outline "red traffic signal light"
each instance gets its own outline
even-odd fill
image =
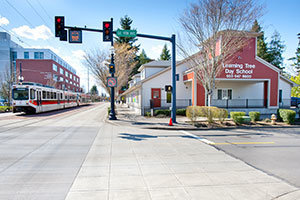
[[[112,41],[113,37],[113,32],[112,34],[113,29],[112,26],[112,22],[110,21],[105,21],[107,22],[103,22],[103,41],[110,41],[108,42]]]
[[[61,37],[62,34],[64,34],[64,17],[62,16],[55,16],[55,37]]]

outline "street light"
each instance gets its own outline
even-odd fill
[[[20,75],[18,77],[19,83],[20,81],[21,85],[24,80],[24,77]]]

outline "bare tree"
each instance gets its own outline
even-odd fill
[[[118,92],[122,86],[127,84],[128,79],[131,72],[136,63],[135,59],[136,48],[130,48],[129,44],[124,43],[124,44],[114,44],[115,54],[114,58],[116,74],[115,75],[118,81],[118,85],[116,89]],[[108,66],[110,62],[109,53],[106,51],[99,50],[92,52],[87,53],[84,57],[84,62],[85,66],[89,69],[96,79],[101,86],[105,89],[108,94],[110,94],[110,89],[107,85],[107,77],[110,76]]]
[[[191,68],[193,68],[197,78],[205,89],[207,96],[208,106],[210,106],[213,93],[215,86],[216,78],[222,70],[222,64],[230,59],[233,54],[241,49],[246,44],[249,33],[247,30],[250,30],[252,24],[261,14],[262,6],[258,5],[254,0],[198,0],[198,3],[191,3],[179,20],[185,34],[185,38],[180,39],[185,42],[179,42],[178,46],[181,54],[187,61]]]
[[[13,77],[11,73],[10,72],[10,68],[7,66],[4,71],[3,70],[0,76],[0,96],[4,99],[8,101],[8,103],[10,103],[11,97],[11,86],[13,82]]]

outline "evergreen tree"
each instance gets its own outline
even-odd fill
[[[138,62],[132,71],[131,75],[134,75],[138,73],[138,70],[140,66],[149,62],[153,60],[149,58],[148,57],[144,49],[142,49],[142,51],[139,56],[136,57],[136,58]]]
[[[98,95],[98,93],[97,86],[95,85],[93,85],[90,91],[92,95]]]
[[[289,60],[293,61],[293,62],[292,66],[295,67],[298,73],[300,72],[300,43],[299,41],[298,47],[295,54],[296,54],[295,57],[290,58]]]
[[[269,62],[280,69],[283,69],[283,59],[282,54],[284,50],[285,46],[283,42],[281,39],[279,32],[275,31],[272,36],[272,39],[270,43],[268,48],[269,60],[266,60]]]
[[[168,50],[166,43],[163,48],[162,52],[160,56],[160,60],[170,60],[171,59],[170,50]]]
[[[125,14],[124,18],[121,18],[120,21],[121,29],[126,30],[133,30],[131,26],[131,25],[133,21],[131,18],[126,15]],[[117,37],[119,36],[115,37],[115,42],[118,43],[127,43],[132,47],[133,47],[133,43],[137,41],[137,38],[133,37]],[[138,48],[138,46],[134,46],[137,48]]]
[[[258,56],[263,59],[269,62],[269,57],[267,43],[265,41],[264,32],[261,27],[258,23],[256,19],[253,24],[251,30],[253,32],[261,33],[261,35],[257,37],[257,56]]]

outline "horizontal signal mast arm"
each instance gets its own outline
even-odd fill
[[[172,38],[167,37],[159,36],[144,34],[136,34],[137,38],[138,37],[148,38],[161,40],[172,41]],[[96,32],[101,32],[102,34],[103,30],[99,29],[86,28],[78,27],[77,27],[65,26],[66,29],[82,30]],[[113,31],[113,34],[116,34],[116,31]]]

